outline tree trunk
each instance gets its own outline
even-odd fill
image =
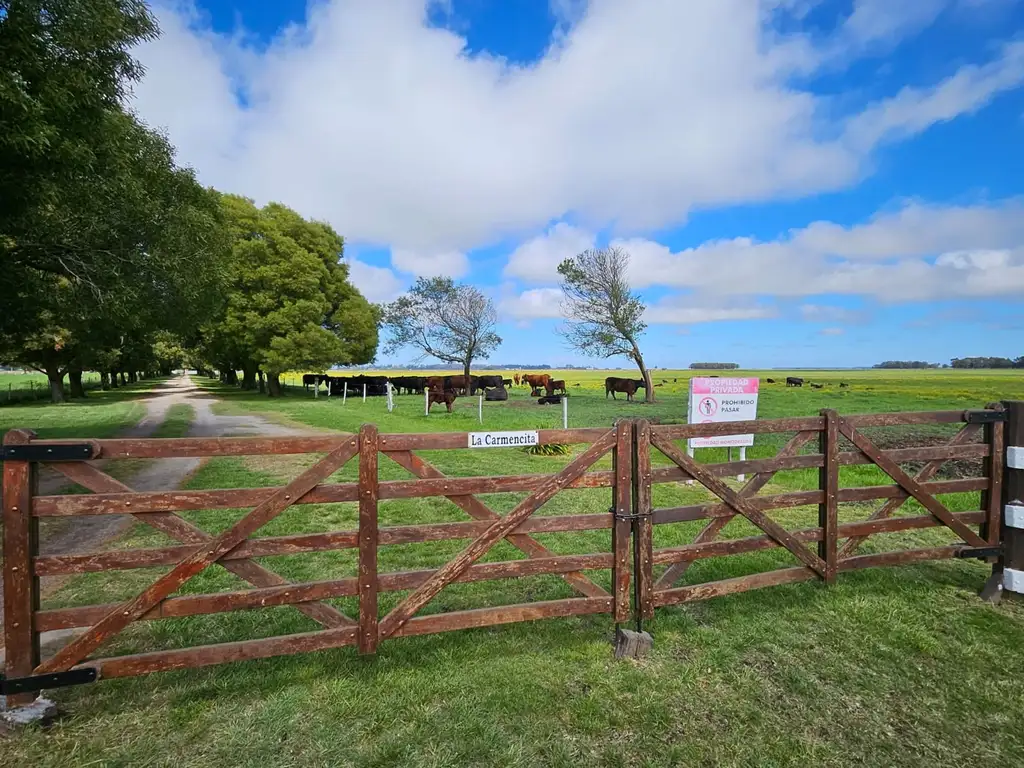
[[[471,358],[467,358],[464,362],[464,372],[466,387],[466,391],[471,395],[473,395],[473,388],[471,378]]]
[[[100,385],[102,390],[106,391],[110,389],[110,377],[109,372],[105,371],[100,371]]]
[[[265,394],[266,390],[265,379],[265,373],[261,370],[257,370],[258,384],[258,389],[260,394]]]
[[[244,390],[254,390],[257,386],[257,366],[251,364],[243,365],[243,378],[241,388]]]
[[[128,380],[124,371],[119,371],[120,382],[121,386],[127,386]]]
[[[109,372],[110,384],[111,388],[114,389],[119,388],[118,373],[116,370],[112,370]]]
[[[645,382],[645,403],[655,403],[655,398],[653,384],[649,370],[647,369],[639,349],[634,344],[634,359]]]
[[[281,387],[278,373],[266,373],[268,393],[270,397],[277,397],[281,396]]]
[[[47,370],[47,376],[49,381],[52,403],[63,403],[66,401],[63,381],[64,373],[58,369],[56,370]]]
[[[137,373],[134,370],[129,372],[128,377],[128,383],[137,383],[138,379]]]
[[[225,379],[225,383],[232,386],[236,386],[238,383],[237,371],[232,367],[226,373]]]
[[[77,398],[85,398],[86,396],[82,380],[84,372],[80,369],[72,369],[68,371],[68,375],[70,386],[70,397],[74,399]]]

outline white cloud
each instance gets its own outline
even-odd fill
[[[563,222],[559,222],[542,235],[532,238],[521,245],[512,253],[504,270],[504,276],[519,278],[535,282],[544,282],[558,279],[557,267],[560,262],[594,246],[596,241],[593,234]]]
[[[1004,47],[1000,57],[984,65],[967,65],[940,83],[930,88],[904,88],[895,96],[872,105],[849,121],[846,128],[846,139],[855,147],[866,150],[884,140],[902,139],[920,133],[932,125],[974,112],[988,103],[998,93],[1019,87],[1024,79],[1024,42],[1015,42]]]
[[[653,324],[679,324],[686,325],[710,322],[755,320],[777,318],[778,312],[776,307],[761,305],[709,305],[693,302],[692,298],[685,296],[669,296],[648,307],[644,315],[644,321]]]
[[[526,321],[541,319],[553,319],[562,317],[561,306],[563,295],[560,288],[547,288],[529,289],[517,295],[505,297],[498,302],[497,308],[500,317],[507,319]]]
[[[701,295],[734,296],[745,295],[810,296],[821,294],[861,295],[889,301],[1024,295],[1024,200],[1014,199],[995,204],[963,207],[908,204],[897,211],[880,214],[864,224],[846,228],[830,222],[816,222],[774,241],[758,242],[748,238],[712,241],[675,253],[662,244],[640,238],[616,242],[631,253],[630,279],[636,287],[662,285],[690,289]]]
[[[393,267],[400,271],[426,277],[445,276],[455,279],[463,277],[469,270],[469,260],[464,253],[456,251],[434,252],[423,252],[399,248],[391,248],[391,262]]]
[[[349,268],[349,274],[351,282],[363,295],[370,302],[378,303],[391,301],[398,297],[404,290],[404,285],[390,269],[371,265],[353,258],[346,258],[345,262]]]
[[[769,25],[768,0],[612,1],[558,3],[565,32],[534,65],[517,66],[490,55],[468,53],[462,36],[426,24],[428,0],[329,0],[308,4],[307,23],[287,29],[265,49],[256,50],[208,31],[186,4],[157,0],[163,38],[137,50],[149,74],[137,88],[135,107],[150,123],[166,127],[184,162],[195,165],[203,182],[264,201],[279,200],[310,216],[327,220],[351,242],[375,242],[418,254],[452,254],[534,230],[570,212],[588,229],[614,224],[623,232],[639,232],[683,222],[691,209],[840,189],[861,177],[875,139],[908,134],[977,106],[1014,83],[1014,68],[1005,63],[972,68],[934,89],[907,91],[853,120],[848,131],[828,118],[829,104],[792,79],[820,67],[827,55],[800,32],[782,36]],[[900,3],[862,2],[846,25],[857,39],[888,38],[923,22]],[[400,256],[395,267],[416,273],[452,268],[444,258],[419,256],[410,263]]]
[[[845,334],[845,330],[840,327],[828,327],[823,329],[818,333],[825,336],[839,336]]]

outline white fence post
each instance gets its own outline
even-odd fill
[[[567,395],[563,394],[562,399],[562,417],[563,429],[568,429],[567,409],[568,397]]]
[[[739,447],[739,461],[746,461],[746,447]],[[745,473],[737,474],[737,480],[741,482],[745,480]]]
[[[386,382],[387,409],[390,414],[393,411],[394,405],[392,390],[392,386],[390,382]]]
[[[362,402],[365,403],[367,391],[366,388],[366,383],[363,384]]]
[[[692,459],[695,455],[695,448],[691,447],[688,440],[686,451],[687,455]],[[695,483],[692,477],[685,482],[689,485],[693,485]]]
[[[482,413],[483,395],[478,395],[478,417],[481,424],[483,423]]]
[[[344,382],[343,397],[343,405],[345,405],[347,401],[347,381]]]
[[[424,392],[425,416],[429,416],[429,388],[425,386]]]

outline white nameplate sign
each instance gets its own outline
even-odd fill
[[[535,431],[507,431],[503,432],[470,432],[468,440],[468,448],[498,448],[534,446],[539,444],[539,433]]]

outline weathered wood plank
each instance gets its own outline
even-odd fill
[[[823,532],[818,551],[819,557],[826,562],[825,583],[834,584],[837,574],[838,552],[838,496],[840,488],[839,473],[839,448],[838,415],[835,410],[823,410],[822,414],[826,421],[826,428],[820,434],[820,452],[825,457],[825,461],[819,473],[819,488],[825,497],[819,507],[819,525]]]
[[[453,432],[449,433],[394,433],[382,435],[380,439],[381,451],[397,451],[464,449],[468,447],[468,432]],[[580,428],[567,430],[559,429],[538,430],[538,444],[549,444],[554,443],[569,444],[592,443],[608,432],[606,428]]]
[[[461,553],[442,568],[429,580],[413,592],[384,618],[380,625],[380,632],[382,639],[394,633],[449,583],[460,575],[470,565],[489,550],[495,543],[513,531],[537,509],[604,455],[614,445],[615,431],[609,431],[524,500],[504,517],[494,522]]]
[[[177,589],[189,579],[216,561],[290,506],[293,497],[299,498],[346,463],[357,451],[357,447],[345,442],[227,530],[196,548],[194,552],[157,580],[139,595],[127,602],[41,664],[35,670],[40,674],[67,670],[78,663],[104,642],[118,633]]]
[[[656,592],[654,596],[655,605],[659,607],[709,599],[766,587],[802,582],[817,579],[818,575],[815,570],[808,567],[791,567],[773,571],[726,579],[714,582],[683,586]]]
[[[883,455],[877,447],[844,418],[839,417],[839,431],[867,456],[873,460],[875,464],[904,488],[925,508],[948,526],[966,542],[975,546],[984,546],[986,542],[975,532],[955,519],[952,512],[932,495],[923,490],[919,482],[905,473],[899,465]]]
[[[374,424],[364,424],[360,431],[359,472],[359,542],[358,565],[359,623],[358,649],[360,653],[367,654],[375,653],[378,643],[378,575],[377,570],[378,544],[378,430]]]
[[[696,537],[694,543],[702,543],[715,540],[721,531],[736,514],[725,502],[711,505],[700,505],[697,509],[713,510],[715,515],[708,515],[693,519],[713,518]],[[754,497],[776,474],[776,470],[763,470],[749,479],[739,492],[740,496],[748,499],[763,511],[782,506],[769,506],[780,500],[778,496],[754,499]],[[798,455],[802,448],[820,433],[815,431],[804,431],[798,433],[785,444],[775,458],[784,459]],[[659,589],[669,588],[678,582],[689,566],[689,561],[680,561],[671,565],[660,578],[654,588]],[[655,516],[655,523],[669,522],[672,514],[683,514],[686,507],[670,510],[660,510],[661,517]],[[798,501],[793,507],[807,502]]]
[[[668,457],[690,475],[727,504],[777,541],[801,561],[824,576],[825,563],[781,526],[776,523],[717,478],[705,472],[702,467],[671,443],[652,435],[652,443]]]
[[[710,437],[737,434],[759,434],[785,432],[818,431],[824,428],[824,420],[819,416],[813,417],[797,417],[777,419],[763,419],[722,423],[711,423],[668,425],[652,425],[652,442],[657,438],[671,441],[699,437]]]
[[[448,478],[441,471],[417,455],[409,451],[389,451],[384,454],[418,478],[427,478],[446,487]],[[444,496],[468,515],[478,521],[493,522],[501,517],[480,500],[471,495],[452,494],[446,490]],[[508,535],[506,539],[510,544],[531,557],[550,557],[553,553],[526,533],[517,531]],[[594,597],[607,596],[607,592],[582,573],[567,573],[562,577],[581,594]],[[571,483],[568,487],[574,487]]]
[[[613,601],[613,613],[615,622],[620,623],[628,620],[630,613],[630,541],[632,524],[628,517],[631,511],[632,444],[632,423],[623,419],[615,423],[615,447],[613,455],[613,469],[616,479],[612,494],[611,502],[615,517],[612,533],[612,549],[614,556],[612,573]]]
[[[340,579],[314,582],[290,583],[283,586],[228,592],[170,597],[139,618],[145,621],[294,605],[333,598],[351,597],[358,595],[358,581],[354,576]],[[612,552],[572,555],[473,564],[456,580],[461,583],[517,578],[540,575],[612,568]],[[97,622],[119,605],[113,603],[89,606],[43,610],[35,614],[35,627],[38,632],[87,626]],[[435,573],[435,569],[378,574],[378,588],[380,592],[404,591],[417,588]]]
[[[634,527],[636,560],[634,577],[637,581],[637,610],[641,619],[648,620],[653,619],[654,612],[653,595],[653,539],[651,466],[650,457],[650,423],[644,418],[635,423],[634,446],[635,463],[634,470],[634,513],[638,515]]]
[[[4,672],[7,677],[29,676],[39,661],[39,636],[33,627],[32,616],[39,606],[38,578],[33,574],[31,564],[38,547],[37,521],[32,515],[32,498],[36,472],[35,464],[25,461],[6,460],[3,464],[3,602],[5,654]],[[14,429],[4,435],[3,445],[24,445],[32,442],[33,435],[30,431]],[[39,696],[35,692],[10,695],[7,703],[13,708],[30,704]]]
[[[935,459],[928,463],[917,472],[915,478],[927,492],[934,494],[939,492],[928,482],[942,467],[945,463],[946,459]],[[911,496],[903,489],[901,493],[891,498],[870,516],[870,520],[887,518],[896,513]],[[974,438],[980,429],[980,425],[967,424],[950,440],[949,445],[954,446],[961,445]],[[839,559],[849,558],[868,537],[852,537],[844,543],[838,554]]]

